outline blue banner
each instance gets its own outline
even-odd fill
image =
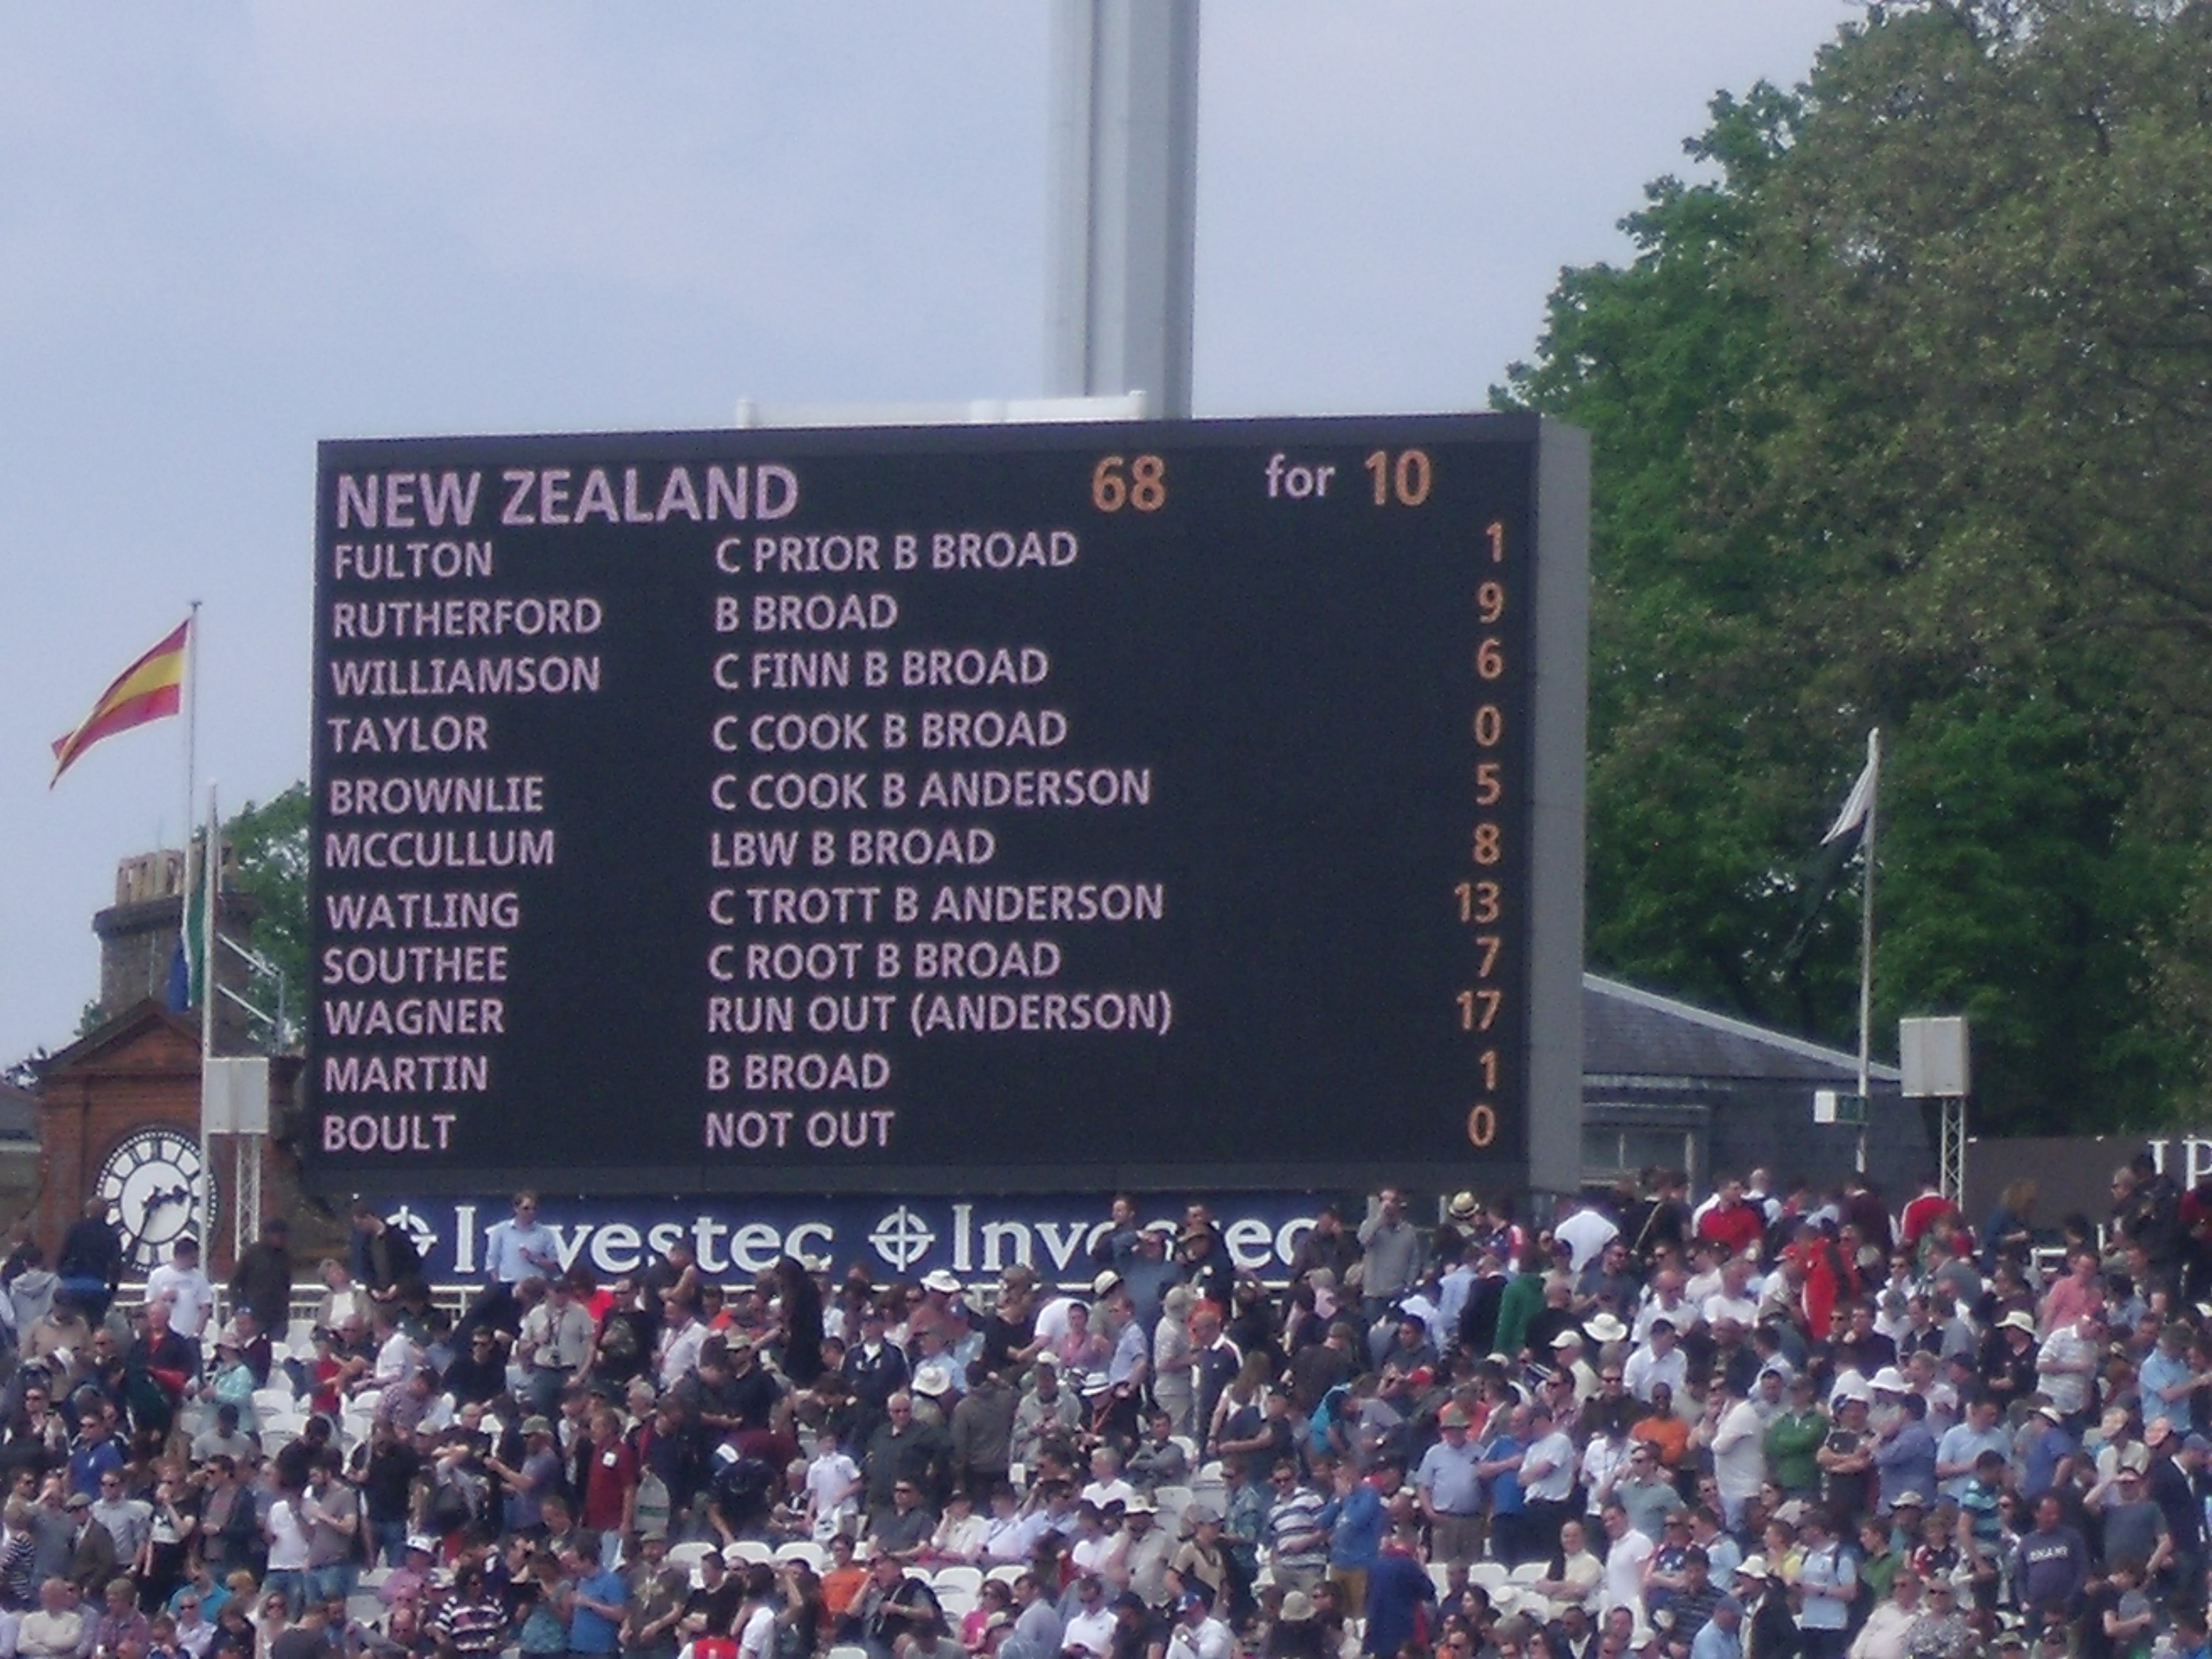
[[[992,1279],[1014,1262],[1026,1263],[1047,1283],[1084,1284],[1094,1276],[1091,1249],[1111,1228],[1101,1197],[1089,1195],[971,1199],[861,1197],[541,1198],[539,1218],[556,1234],[564,1267],[586,1266],[603,1282],[635,1271],[679,1238],[689,1240],[708,1279],[750,1279],[786,1254],[841,1277],[856,1260],[879,1282],[945,1268],[968,1280]],[[1312,1194],[1240,1194],[1222,1197],[1149,1197],[1141,1202],[1140,1220],[1180,1224],[1187,1202],[1205,1202],[1238,1268],[1279,1280],[1322,1200]],[[385,1204],[386,1218],[410,1233],[434,1281],[476,1280],[483,1277],[487,1233],[512,1213],[507,1198],[413,1198]]]

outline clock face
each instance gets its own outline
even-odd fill
[[[167,1261],[177,1237],[197,1228],[204,1247],[206,1234],[212,1225],[211,1196],[199,1143],[192,1136],[176,1129],[153,1127],[134,1132],[113,1146],[102,1164],[94,1191],[109,1200],[119,1224],[126,1261],[143,1273]]]

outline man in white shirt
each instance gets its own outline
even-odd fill
[[[1723,1285],[1722,1268],[1729,1255],[1727,1248],[1716,1240],[1698,1238],[1691,1245],[1689,1273],[1684,1285],[1685,1300],[1702,1316],[1703,1303],[1720,1291]]]
[[[72,1655],[91,1644],[93,1632],[71,1584],[63,1577],[53,1576],[40,1585],[40,1607],[24,1617],[17,1628],[17,1651],[29,1659],[54,1659],[54,1656]]]
[[[1061,1291],[1043,1300],[1037,1308],[1033,1329],[1033,1339],[1042,1343],[1046,1352],[1054,1352],[1067,1334],[1070,1310],[1079,1298]]]
[[[1588,1548],[1582,1522],[1571,1519],[1562,1525],[1559,1549],[1561,1565],[1559,1576],[1537,1579],[1529,1589],[1553,1602],[1557,1609],[1571,1602],[1594,1614],[1599,1611],[1596,1603],[1604,1583],[1604,1566]]]
[[[371,1326],[377,1346],[377,1356],[367,1386],[387,1390],[403,1385],[412,1375],[421,1361],[418,1349],[398,1323],[398,1310],[393,1304],[375,1304]]]
[[[1609,1612],[1615,1607],[1627,1607],[1642,1623],[1641,1588],[1644,1568],[1656,1548],[1654,1540],[1632,1526],[1626,1509],[1617,1502],[1607,1504],[1601,1519],[1609,1544],[1605,1561],[1601,1611]]]
[[[1623,1384],[1635,1398],[1649,1404],[1656,1384],[1665,1383],[1675,1399],[1684,1398],[1687,1386],[1686,1358],[1679,1346],[1677,1331],[1672,1318],[1663,1314],[1655,1316],[1648,1328],[1645,1345],[1635,1348],[1623,1365]]]
[[[1620,1232],[1619,1224],[1594,1205],[1586,1203],[1553,1227],[1554,1237],[1568,1243],[1571,1250],[1571,1270],[1578,1275]]]
[[[1571,1515],[1569,1502],[1577,1466],[1575,1449],[1570,1435],[1556,1425],[1551,1407],[1540,1397],[1528,1407],[1529,1444],[1522,1457],[1518,1480],[1533,1534],[1547,1556],[1557,1549],[1560,1528]]]
[[[672,1388],[696,1368],[698,1356],[707,1334],[707,1328],[697,1319],[694,1304],[687,1299],[673,1296],[664,1298],[665,1316],[659,1352],[659,1373],[663,1390]]]
[[[1104,1659],[1113,1647],[1116,1621],[1102,1580],[1095,1574],[1079,1578],[1075,1589],[1075,1604],[1063,1632],[1062,1653],[1078,1652],[1092,1656],[1092,1659]]]
[[[1080,1499],[1103,1510],[1109,1503],[1119,1503],[1126,1508],[1137,1497],[1133,1487],[1121,1477],[1121,1455],[1111,1447],[1101,1446],[1092,1452],[1091,1460],[1091,1480],[1080,1490]]]
[[[147,1275],[146,1302],[164,1302],[169,1308],[171,1330],[193,1345],[196,1352],[216,1304],[211,1283],[202,1268],[200,1246],[196,1239],[187,1235],[176,1242],[170,1261],[161,1264]]]
[[[1634,1322],[1632,1338],[1640,1344],[1646,1340],[1653,1320],[1666,1316],[1674,1325],[1678,1334],[1696,1317],[1695,1310],[1686,1306],[1680,1269],[1667,1267],[1654,1273],[1649,1291]]]
[[[2076,1427],[2086,1423],[2093,1384],[2098,1373],[2104,1348],[2106,1326],[2101,1309],[2087,1312],[2072,1323],[2057,1328],[2042,1340],[2037,1358],[2037,1379],[2042,1391],[2060,1413]],[[2154,1407],[2163,1409],[2166,1402],[2157,1401]]]
[[[1721,1285],[1717,1290],[1705,1299],[1701,1312],[1708,1325],[1714,1325],[1725,1316],[1747,1330],[1758,1325],[1759,1299],[1752,1285],[1753,1270],[1751,1262],[1740,1256],[1727,1260],[1721,1267]]]
[[[1716,1374],[1706,1418],[1697,1434],[1711,1449],[1715,1478],[1729,1528],[1739,1527],[1746,1503],[1757,1496],[1765,1476],[1764,1425],[1754,1407],[1723,1374]]]
[[[1921,1579],[1908,1568],[1895,1574],[1890,1598],[1875,1606],[1849,1648],[1850,1659],[1907,1659],[1906,1635],[1924,1613],[1920,1600]]]
[[[1215,1609],[1213,1597],[1202,1579],[1191,1580],[1176,1615],[1166,1650],[1167,1659],[1229,1659],[1235,1648],[1234,1634]]]
[[[332,1255],[323,1261],[320,1271],[325,1288],[314,1322],[321,1328],[335,1331],[343,1326],[349,1318],[368,1319],[371,1306],[368,1293],[355,1284],[344,1260]]]

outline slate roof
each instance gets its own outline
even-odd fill
[[[15,1141],[37,1142],[40,1137],[38,1096],[9,1084],[0,1083],[0,1142]]]
[[[1588,972],[1583,976],[1584,1078],[1674,1078],[1719,1080],[1753,1079],[1826,1085],[1856,1083],[1856,1054],[1775,1031]],[[1870,1071],[1875,1083],[1897,1083],[1898,1068],[1876,1063]]]

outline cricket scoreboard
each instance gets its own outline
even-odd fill
[[[343,441],[322,446],[317,495],[311,1042],[300,1144],[319,1187],[419,1193],[528,1182],[592,1192],[1087,1190],[1477,1182],[1571,1189],[1578,1154],[1588,451],[1580,434],[1532,417],[1498,416]]]

